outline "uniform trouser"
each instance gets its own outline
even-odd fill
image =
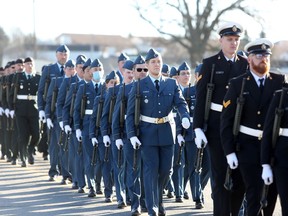
[[[134,150],[129,140],[125,139],[123,139],[124,145],[124,152],[126,159],[126,185],[128,189],[128,193],[131,201],[131,210],[138,209],[140,206],[141,186],[140,176],[141,170],[141,152],[140,148],[137,150],[135,150],[136,157],[136,161],[134,161]],[[135,169],[133,169],[134,164],[135,162]]]
[[[82,144],[82,148],[84,164],[84,169],[87,181],[87,184],[89,189],[93,188],[94,192],[95,190],[95,182],[94,178],[95,174],[95,167],[91,165],[92,158],[93,146],[88,134],[88,125],[87,125],[83,127],[82,134],[82,139],[83,143]]]
[[[71,169],[73,182],[77,182],[79,188],[84,188],[86,184],[85,179],[84,165],[83,152],[78,152],[79,143],[76,137],[76,135],[75,131],[72,131],[72,134],[70,139],[71,141],[71,146],[67,147],[70,149],[69,152],[69,159],[72,163],[74,168],[74,171],[72,171]]]
[[[61,130],[57,132],[58,134],[59,153],[60,164],[61,168],[61,172],[63,179],[66,179],[71,178],[71,174],[69,168],[69,162],[68,158],[69,156],[69,152],[65,150],[65,144],[64,146],[65,140],[67,136],[64,131],[61,131]],[[60,142],[61,140],[61,144]]]
[[[257,215],[258,212],[260,208],[260,201],[264,183],[261,177],[262,169],[261,165],[259,164],[241,163],[241,161],[240,160],[239,167],[242,174],[246,190],[246,194],[245,194],[247,202],[247,210],[248,216],[252,216]],[[268,205],[267,207],[263,209],[264,215],[265,216],[272,216],[275,206],[277,198],[277,195],[276,184],[274,183],[269,186],[269,189],[267,199]]]
[[[98,163],[102,164],[100,165],[102,173],[104,185],[104,194],[106,198],[111,198],[113,191],[112,186],[113,188],[113,181],[112,162],[112,152],[110,147],[109,150],[109,157],[108,155],[109,160],[104,162],[105,151],[106,147],[105,147],[103,142],[99,142],[98,147],[98,153],[99,159],[97,159],[97,163]],[[98,139],[98,141],[103,140],[103,138],[99,136]]]
[[[16,114],[16,118],[17,126],[19,132],[18,136],[19,136],[18,144],[19,143],[18,147],[20,154],[20,158],[22,161],[26,160],[27,155],[27,146],[29,150],[28,154],[33,154],[34,147],[38,145],[39,139],[39,125],[38,116],[20,116]],[[33,148],[29,148],[28,146],[29,140],[30,134],[31,136],[30,142],[29,146],[33,146]],[[15,139],[17,139],[16,134],[14,135]]]
[[[227,164],[226,158],[221,144],[220,137],[216,136],[212,137],[207,135],[208,143],[207,147],[208,147],[210,157],[211,177],[212,196],[213,202],[213,216],[223,216],[238,215],[239,210],[241,206],[243,199],[245,190],[242,178],[239,169],[235,169],[232,173],[233,173],[232,177],[233,181],[233,191],[228,191],[224,188],[225,176],[226,176]]]
[[[47,124],[45,123],[43,123],[43,129],[40,139],[38,146],[38,151],[46,154],[47,152],[48,154],[48,145],[47,140],[48,136],[47,138],[47,133],[48,129],[47,128]]]
[[[51,178],[60,174],[59,165],[59,153],[60,149],[58,144],[57,133],[61,130],[59,125],[57,121],[53,121],[54,127],[50,129],[47,128],[48,131],[47,132],[48,136],[50,136],[50,142],[47,144],[49,145],[48,147],[50,163],[50,168],[48,172],[48,174]]]
[[[11,139],[11,148],[12,156],[13,160],[16,160],[19,155],[19,152],[21,147],[19,142],[20,140],[20,135],[18,131],[20,130],[18,130],[17,121],[15,117],[14,118],[14,119],[9,122],[12,122],[13,120],[13,126],[14,124],[13,129],[11,126],[11,133],[10,131]],[[28,141],[26,145],[26,149],[29,141],[28,139]],[[29,136],[28,138],[29,140]]]
[[[163,198],[162,194],[164,188],[167,183],[172,172],[172,168],[174,151],[174,145],[156,146],[148,146],[144,144],[140,147],[141,149],[141,153],[143,161],[143,168],[144,186],[146,205],[149,214],[158,214],[159,206],[163,204]]]
[[[287,167],[283,167],[275,166],[274,169],[274,178],[276,182],[277,188],[279,194],[281,206],[282,212],[282,216],[288,216],[288,201],[287,203],[288,197],[288,183],[287,185],[288,179],[288,169]]]
[[[175,194],[176,198],[183,197],[184,193],[184,170],[185,164],[184,149],[182,152],[181,157],[179,162],[181,163],[177,164],[179,155],[180,147],[178,143],[177,143],[173,146],[175,147],[174,151],[174,155],[173,170],[172,179],[175,191]]]
[[[117,201],[126,203],[126,192],[125,177],[125,173],[126,165],[124,164],[123,166],[119,167],[118,166],[117,160],[118,156],[118,150],[114,141],[111,142],[112,156],[113,160],[112,161],[113,170],[114,180],[114,185],[115,185]],[[125,154],[123,150],[123,158],[125,162]]]
[[[4,124],[4,129],[3,127],[4,133],[4,140],[3,151],[3,155],[6,155],[7,158],[11,158],[11,137],[10,122],[11,122],[10,119],[5,116],[4,116],[3,120]]]
[[[190,141],[185,143],[185,147],[184,151],[185,157],[184,180],[184,190],[189,180],[192,197],[194,202],[200,202],[198,201],[204,202],[203,191],[208,182],[208,181],[210,177],[210,164],[209,153],[207,148],[204,148],[203,156],[202,161],[202,168],[200,173],[195,172],[195,163],[197,159],[197,150],[198,152],[197,146],[196,146],[194,141]]]

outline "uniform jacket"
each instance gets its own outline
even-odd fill
[[[223,111],[221,117],[221,123],[220,127],[221,133],[221,138],[225,154],[227,155],[233,152],[236,152],[236,146],[233,134],[233,126],[237,103],[237,99],[240,94],[243,78],[245,78],[246,82],[243,94],[245,98],[240,124],[247,127],[255,129],[262,130],[269,105],[271,101],[273,94],[276,90],[281,89],[285,78],[281,75],[270,73],[265,80],[264,91],[261,98],[260,89],[250,71],[248,73],[231,80],[228,90],[223,102]],[[239,162],[258,163],[260,164],[260,147],[261,141],[256,137],[239,132],[237,141],[240,145],[240,150],[238,153]]]
[[[45,100],[47,100],[45,97],[45,99],[43,98],[44,94],[45,82],[48,81],[49,85],[53,77],[60,77],[62,76],[59,68],[57,63],[54,63],[56,64],[49,65],[45,67],[42,73],[41,78],[39,84],[38,92],[37,97],[37,102],[39,111],[40,110],[44,110],[45,106]]]
[[[139,81],[140,83],[140,114],[146,116],[154,118],[160,118],[170,115],[174,106],[177,108],[180,114],[181,118],[185,117],[190,118],[188,113],[188,109],[187,104],[175,79],[163,77],[160,82],[160,86],[159,93],[156,89],[149,76]],[[139,126],[140,134],[139,138],[143,145],[158,146],[169,145],[173,145],[175,141],[176,129],[175,123],[174,120],[161,124],[148,123],[141,120]],[[127,133],[128,139],[136,135],[136,129],[134,124],[135,102],[135,96],[137,92],[138,83],[135,83],[132,88],[130,94],[128,101],[127,109],[126,126]]]
[[[267,115],[264,126],[263,137],[261,145],[261,163],[264,164],[270,164],[272,156],[273,158],[274,156],[274,165],[276,166],[288,168],[288,162],[287,164],[288,154],[288,137],[284,136],[279,136],[276,143],[275,148],[273,152],[272,144],[273,122],[274,124],[275,113],[276,107],[278,109],[282,90],[281,92],[280,90],[275,93],[267,113]],[[283,105],[282,107],[284,111],[280,125],[280,128],[288,128],[288,97],[287,90],[283,101]]]
[[[225,57],[221,50],[217,55],[211,57],[203,60],[203,63],[200,74],[197,84],[196,89],[196,97],[197,99],[195,109],[195,113],[193,121],[193,128],[204,128],[204,118],[206,97],[207,89],[207,85],[210,81],[211,75],[212,65],[215,64],[213,79],[214,89],[212,97],[212,102],[221,105],[225,94],[227,90],[227,86],[230,79],[238,76],[246,72],[247,64],[247,60],[238,54],[235,61],[231,66]],[[215,136],[219,137],[219,132],[220,116],[221,112],[210,110],[209,117],[207,124],[207,133],[211,128],[213,133],[217,132]]]

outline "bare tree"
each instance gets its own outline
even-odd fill
[[[0,65],[2,65],[3,61],[2,63],[4,54],[4,49],[8,46],[9,42],[9,38],[8,37],[4,31],[2,27],[0,27]]]
[[[176,43],[180,44],[185,49],[189,55],[190,61],[193,66],[196,62],[201,61],[206,50],[213,50],[213,44],[209,43],[209,40],[215,31],[224,14],[233,11],[240,11],[242,15],[247,15],[260,21],[261,17],[256,16],[258,12],[245,5],[246,0],[239,0],[220,2],[225,6],[219,10],[215,9],[215,7],[220,0],[169,0],[163,1],[151,0],[148,5],[146,1],[135,0],[135,8],[138,12],[141,18],[147,22],[161,34],[170,38]],[[248,36],[247,31],[245,35]]]

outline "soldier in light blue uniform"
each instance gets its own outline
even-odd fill
[[[67,133],[65,133],[63,121],[63,110],[65,103],[65,101],[72,83],[79,82],[77,81],[82,80],[83,76],[82,67],[81,70],[76,71],[76,66],[83,65],[85,61],[83,57],[79,57],[75,63],[73,60],[68,60],[66,64],[65,65],[65,70],[70,70],[72,75],[71,77],[65,77],[60,87],[57,99],[56,111],[57,115],[57,119],[59,123],[59,125],[61,129],[62,140],[62,144],[60,150],[60,155],[62,166],[66,167],[65,169],[70,171],[72,176],[72,189],[78,189],[76,178],[74,178],[75,173],[74,158],[75,157],[71,158],[71,155],[74,155],[75,153],[73,148],[68,148],[69,144],[71,143],[70,138],[68,141],[68,138]],[[65,143],[68,142],[68,144]]]
[[[137,215],[141,212],[140,205],[140,183],[139,179],[140,175],[140,155],[139,155],[137,163],[136,171],[133,170],[133,149],[127,137],[126,133],[125,120],[127,103],[128,95],[133,85],[133,80],[134,76],[133,72],[134,62],[127,59],[123,67],[125,69],[123,73],[123,84],[121,84],[117,97],[112,121],[112,131],[113,137],[115,141],[115,146],[116,147],[112,146],[113,151],[114,163],[117,164],[118,160],[117,154],[120,150],[120,148],[123,148],[123,159],[117,167],[119,170],[119,175],[118,179],[124,180],[124,174],[126,177],[126,186],[128,190],[128,194],[131,201],[131,207],[132,215]]]
[[[103,177],[104,184],[104,188],[105,202],[112,202],[113,186],[113,182],[112,163],[111,159],[106,162],[106,160],[104,163],[105,149],[106,149],[103,142],[103,138],[101,134],[100,127],[96,126],[97,116],[98,114],[98,106],[101,102],[103,107],[106,94],[109,88],[114,87],[114,84],[118,84],[120,83],[119,78],[115,72],[116,71],[113,71],[107,75],[105,79],[105,84],[100,91],[102,91],[99,95],[95,97],[94,102],[93,109],[93,113],[90,119],[89,130],[89,136],[92,142],[93,146],[98,145],[98,157],[100,158],[96,158],[96,164],[99,163],[101,164],[101,169]],[[102,113],[99,113],[100,117],[100,121],[102,116]],[[99,112],[101,112],[101,110],[99,110]]]
[[[123,67],[127,59],[128,60],[130,59],[128,55],[125,53],[121,53],[118,57],[118,71],[117,69],[116,73],[119,77],[120,79],[120,83],[124,82],[123,81],[123,73],[124,69]]]
[[[91,62],[91,59],[89,59],[85,62],[83,62],[87,59],[79,57],[76,61],[76,65],[77,77],[76,82],[71,84],[65,100],[65,103],[63,108],[62,117],[64,128],[66,134],[71,133],[70,137],[69,150],[69,155],[70,161],[74,164],[70,165],[75,168],[71,170],[73,183],[77,183],[78,189],[78,193],[83,193],[85,192],[83,188],[85,187],[86,183],[85,184],[84,163],[83,154],[78,154],[78,141],[76,137],[76,133],[74,129],[74,123],[73,119],[74,107],[76,96],[79,86],[85,83],[84,79],[84,71],[86,67],[90,66]]]
[[[120,85],[116,85],[110,89],[109,88],[105,98],[103,111],[101,121],[101,133],[103,137],[103,142],[105,147],[110,149],[107,150],[111,151],[111,141],[113,142],[112,145],[112,151],[115,146],[114,140],[112,138],[112,120],[111,115],[113,115],[114,109],[115,108],[111,105],[112,104],[114,99],[114,103],[116,102],[116,98],[119,91]],[[119,170],[117,166],[117,162],[114,162],[115,160],[113,152],[112,154],[113,158],[112,160],[111,155],[108,155],[111,157],[107,160],[109,160],[113,161],[112,167],[113,167],[114,182],[116,191],[117,205],[118,208],[123,208],[127,206],[126,201],[126,193],[124,181],[124,177],[119,180],[118,181],[118,176],[122,174],[120,173],[119,175]],[[115,155],[117,156],[117,147]]]
[[[93,73],[91,69],[92,62],[90,66],[86,67],[84,71],[84,79],[85,83],[79,86],[76,97],[75,101],[73,118],[74,122],[74,127],[76,131],[76,137],[79,142],[80,146],[82,146],[82,150],[84,162],[84,168],[87,179],[87,182],[89,190],[88,197],[96,197],[95,190],[95,179],[94,181],[95,173],[94,168],[91,164],[92,155],[93,147],[91,140],[89,138],[89,125],[91,116],[93,112],[93,103],[96,96],[98,90],[96,87],[96,82],[94,78],[95,70]],[[99,59],[97,59],[97,65],[102,65]],[[92,61],[96,63],[96,60]],[[80,144],[82,141],[82,145]]]
[[[137,92],[137,85],[134,85],[131,90],[127,108],[126,128],[128,137],[134,149],[140,146],[143,162],[145,197],[147,209],[149,215],[157,215],[162,216],[167,214],[163,204],[162,193],[172,171],[172,167],[173,159],[176,128],[172,113],[173,106],[176,106],[181,116],[182,121],[182,125],[185,129],[190,127],[190,123],[187,104],[184,99],[177,83],[175,80],[161,76],[161,70],[163,63],[161,55],[153,49],[149,49],[145,59],[150,75],[140,81],[140,111],[139,138],[136,136],[137,132],[134,124],[135,106],[135,100]]]

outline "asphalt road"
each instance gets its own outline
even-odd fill
[[[130,215],[130,205],[124,209],[117,209],[116,201],[112,203],[104,203],[104,195],[98,195],[94,198],[88,198],[87,194],[80,194],[75,190],[71,190],[71,184],[65,185],[60,185],[61,177],[60,177],[54,182],[49,182],[48,177],[49,161],[43,161],[41,155],[37,154],[35,158],[35,164],[23,168],[19,165],[12,165],[4,160],[0,160],[0,215],[5,215],[9,216],[18,215],[24,216],[33,215],[49,216],[62,215],[95,215],[100,216],[104,215],[115,216]],[[210,197],[211,192],[209,183],[205,189],[205,208],[197,211],[194,207],[194,202],[190,199],[186,200],[182,203],[176,203],[174,199],[169,199],[165,196],[164,200],[167,213],[167,215],[184,216],[208,216],[212,215],[212,201]],[[274,216],[280,216],[281,212],[278,201]],[[148,213],[141,213],[145,216]]]

